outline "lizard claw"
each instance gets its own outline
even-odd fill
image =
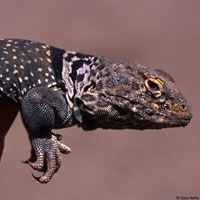
[[[40,177],[36,177],[33,173],[31,173],[33,178],[38,181],[40,182]]]
[[[71,152],[70,148],[64,144],[59,141],[58,140],[56,135],[52,134],[51,138],[50,139],[44,138],[39,138],[33,139],[32,144],[35,151],[36,156],[36,160],[37,161],[33,162],[28,161],[28,164],[35,170],[42,171],[45,173],[40,177],[36,177],[33,173],[32,175],[35,179],[41,183],[48,183],[51,179],[53,175],[57,172],[60,167],[62,162],[61,153],[67,154]]]
[[[32,162],[28,161],[28,164],[35,170],[41,171],[45,170],[43,169],[44,167],[43,162],[37,162],[39,161]]]

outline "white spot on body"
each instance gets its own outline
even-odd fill
[[[13,40],[9,39],[8,42],[13,42]]]
[[[37,59],[34,58],[34,62],[38,63],[37,62]]]
[[[48,67],[48,71],[51,72],[52,72],[52,68],[50,67]]]
[[[21,77],[18,78],[18,79],[21,84],[23,81]]]
[[[38,84],[41,84],[41,80],[39,78],[38,80]]]
[[[4,54],[8,54],[8,52],[7,51],[3,51]]]
[[[39,52],[41,50],[39,48],[35,48],[35,50]]]
[[[17,74],[18,72],[19,71],[15,69],[13,72],[13,74]]]
[[[28,80],[28,77],[24,77],[24,80]]]
[[[0,74],[0,78],[4,77],[2,76],[4,75]]]
[[[49,76],[49,73],[45,73],[45,76]]]
[[[7,67],[5,71],[8,73],[9,71],[9,69]]]
[[[5,45],[8,46],[8,47],[12,45],[8,43],[8,44]]]
[[[5,60],[5,58],[3,57],[1,57],[1,60]]]
[[[10,81],[10,78],[8,77],[5,79],[8,81]]]
[[[34,76],[33,72],[30,72],[30,74],[33,78]]]
[[[16,49],[12,49],[13,52],[16,52]]]
[[[48,79],[45,79],[46,84],[48,81]]]
[[[38,68],[38,70],[40,73],[43,69],[42,68]]]
[[[17,56],[13,56],[13,59],[16,60],[17,58]]]
[[[21,67],[19,68],[24,69],[24,66],[22,65],[19,66]]]
[[[49,49],[46,53],[48,56],[51,56],[50,51]]]
[[[1,86],[0,89],[2,92],[4,90]]]
[[[57,85],[57,84],[58,83],[54,82],[50,84],[46,87],[51,87]]]
[[[51,59],[47,58],[47,60],[50,64],[52,62]]]
[[[9,64],[9,60],[8,62],[6,59],[5,64]]]
[[[55,78],[52,74],[51,78],[54,80],[55,80]]]
[[[31,60],[26,61],[30,64],[31,64]]]

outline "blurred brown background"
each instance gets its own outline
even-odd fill
[[[38,0],[32,1],[22,0],[12,1],[1,1],[0,8],[0,37],[23,38],[44,42],[61,48],[103,56],[127,58],[148,66],[161,68],[172,74],[186,97],[192,103],[194,118],[188,127],[147,131],[128,130],[120,131],[108,130],[104,131],[99,129],[88,133],[79,128],[64,129],[56,132],[63,134],[65,143],[72,147],[72,154],[63,157],[63,163],[61,168],[50,183],[46,185],[39,184],[31,176],[32,169],[20,162],[29,157],[30,146],[26,132],[19,115],[6,138],[6,146],[0,166],[0,200],[7,200],[16,199],[25,200],[46,199],[51,200],[60,199],[76,200],[80,199],[89,200],[100,200],[104,199],[115,200],[147,200],[172,200],[179,196],[200,196],[200,108],[199,104],[200,90],[199,78],[200,72],[200,0],[167,0],[163,1],[157,0],[78,0]]]

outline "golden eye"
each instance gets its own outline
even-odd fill
[[[163,90],[163,82],[159,79],[151,78],[149,78],[145,80],[145,85],[148,91],[152,93],[156,98],[160,97]]]

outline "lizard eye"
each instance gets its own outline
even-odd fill
[[[156,98],[160,97],[163,90],[163,82],[159,79],[151,78],[149,78],[145,80],[145,85],[148,91],[152,93]]]

